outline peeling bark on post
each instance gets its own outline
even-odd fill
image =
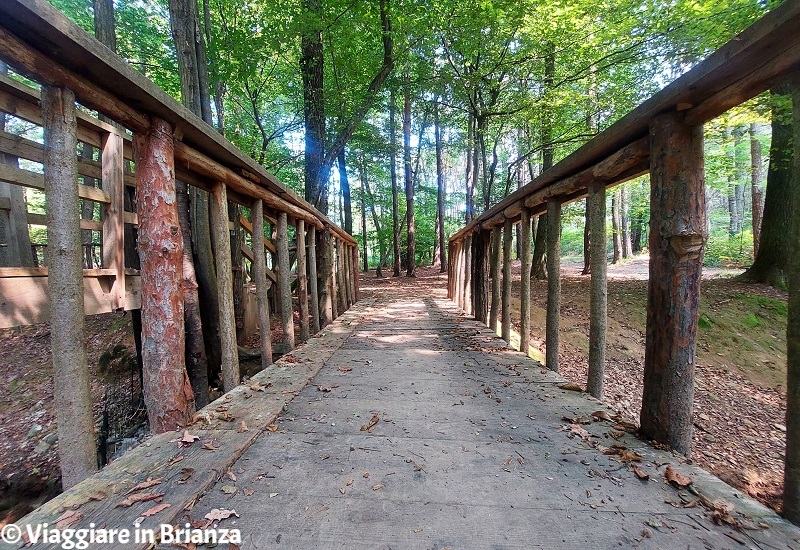
[[[240,377],[236,331],[233,279],[228,210],[227,191],[224,183],[216,183],[211,194],[211,210],[212,240],[215,251],[218,297],[219,333],[223,384],[225,393],[230,391],[240,383]]]
[[[644,436],[658,441],[687,456],[691,450],[695,352],[699,307],[701,271],[705,240],[705,203],[702,126],[687,126],[678,112],[657,117],[650,125],[651,153],[651,177],[650,262],[641,431]]]
[[[291,287],[289,278],[290,272],[288,242],[287,213],[279,211],[277,223],[277,238],[276,247],[277,251],[278,307],[281,317],[281,325],[284,335],[283,342],[286,349],[291,351],[295,346],[294,324],[292,306]]]
[[[513,232],[513,225],[510,219],[506,218],[504,223],[503,232],[503,260],[502,264],[503,268],[502,295],[502,323],[501,332],[503,340],[510,344],[511,336],[511,289],[512,285],[511,262],[511,255]]]
[[[472,315],[473,310],[472,295],[472,235],[468,235],[464,240],[464,247],[463,251],[464,261],[464,270],[463,268],[464,278],[463,284],[464,290],[464,304],[463,309],[467,315]]]
[[[491,258],[490,262],[491,276],[491,301],[489,322],[489,326],[496,334],[498,329],[498,320],[499,316],[501,292],[500,265],[502,259],[501,248],[501,232],[502,228],[498,225],[493,227],[491,231]]]
[[[78,214],[76,112],[74,95],[70,90],[56,87],[42,86],[42,99],[44,135],[44,176],[47,201],[47,235],[49,252],[48,281],[50,301],[51,344],[54,381],[54,393],[59,439],[59,457],[64,489],[72,487],[96,471],[97,465],[92,401],[86,349],[84,345],[85,331],[82,252]]]
[[[318,286],[317,261],[316,230],[315,226],[310,226],[308,240],[309,288],[311,327],[314,334],[320,332],[320,316]]]
[[[261,349],[262,368],[267,368],[272,362],[272,352],[270,318],[270,310],[268,296],[268,288],[266,272],[266,255],[263,241],[264,231],[264,224],[263,201],[256,199],[253,203],[253,209],[251,213],[251,219],[253,230],[253,273],[255,281],[259,313],[259,326]]]
[[[788,303],[787,342],[787,398],[786,421],[786,452],[783,506],[783,515],[794,524],[800,525],[800,298],[800,189],[795,185],[792,201],[792,214],[790,230],[790,251],[786,271],[789,295]],[[793,173],[800,176],[800,82],[796,76],[791,82],[793,105],[794,152],[793,163]]]
[[[589,185],[589,194],[587,200],[591,236],[590,249],[590,324],[589,347],[589,369],[587,391],[596,398],[602,399],[604,378],[607,318],[607,282],[606,229],[606,191],[603,183],[594,183]]]
[[[331,323],[334,318],[333,311],[332,280],[332,274],[331,241],[332,237],[330,229],[327,227],[320,233],[320,238],[318,254],[318,268],[321,275],[321,285],[319,302],[320,318],[320,322],[323,328]]]
[[[531,288],[529,275],[532,262],[531,239],[531,217],[528,208],[522,210],[519,238],[519,242],[521,263],[521,274],[520,307],[521,311],[520,330],[520,351],[526,354],[529,352],[530,332],[530,296]]]
[[[137,212],[139,224],[138,244],[141,267],[142,350],[144,394],[151,430],[159,434],[188,425],[194,412],[192,391],[186,370],[184,351],[185,345],[182,277],[183,242],[179,225],[174,174],[174,162],[172,129],[168,122],[154,118],[147,134],[136,134],[134,139],[137,191]]]
[[[308,292],[308,284],[306,258],[306,237],[305,224],[304,220],[298,220],[296,228],[297,258],[297,284],[300,315],[301,333],[300,338],[302,343],[309,339],[309,315]]]
[[[547,265],[548,291],[546,321],[546,367],[550,370],[557,372],[559,367],[559,341],[560,319],[561,286],[560,275],[561,235],[561,204],[559,200],[552,199],[547,201],[547,223],[549,224],[547,236]]]
[[[475,319],[486,324],[488,319],[488,286],[490,233],[487,231],[482,231],[474,235],[473,252],[473,275],[474,315]]]

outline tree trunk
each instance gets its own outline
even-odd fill
[[[589,362],[587,390],[590,394],[598,399],[602,399],[603,393],[604,381],[607,316],[607,288],[606,271],[607,267],[606,244],[606,192],[604,183],[591,183],[587,200],[587,211],[589,215],[591,242],[589,254],[591,269],[590,294],[590,317]]]
[[[365,187],[365,178],[363,166],[363,160],[362,158],[361,167],[361,181],[362,185],[361,190],[361,215],[362,237],[363,263],[363,268],[364,272],[368,272],[368,251],[367,236],[366,213],[366,203],[367,197]],[[376,269],[376,277],[380,277],[381,266],[379,264]]]
[[[622,248],[621,229],[621,193],[619,187],[617,187],[612,194],[612,220],[613,242],[613,258],[612,263],[615,264],[619,263],[622,258],[623,246]]]
[[[405,74],[404,81],[404,109],[403,126],[404,148],[404,166],[406,209],[407,247],[406,274],[409,277],[415,277],[415,223],[414,200],[414,183],[412,179],[411,168],[411,147],[410,143],[411,123],[411,107],[410,84],[409,76]]]
[[[113,0],[93,0],[94,22],[94,29],[96,38],[107,47],[116,53],[116,45],[115,18]]]
[[[774,100],[772,111],[772,139],[763,214],[759,244],[759,250],[752,265],[741,277],[746,280],[784,288],[786,284],[784,272],[788,263],[790,235],[786,230],[790,222],[792,189],[797,186],[797,177],[792,171],[792,122]],[[773,96],[787,95],[789,89],[785,84],[771,90]]]
[[[621,187],[621,226],[622,248],[622,257],[627,258],[632,257],[633,254],[632,250],[630,226],[629,213],[629,204],[630,202],[629,189],[627,185],[623,184]]]
[[[546,213],[539,215],[534,247],[530,277],[538,279],[546,279],[546,268],[545,264],[546,256],[548,222]],[[541,131],[542,157],[542,173],[553,167],[553,150],[552,137],[553,127],[552,114],[549,109],[544,109]],[[555,48],[553,44],[548,42],[546,49],[543,85],[545,95],[553,85],[555,69]]]
[[[476,181],[472,180],[473,165],[474,137],[474,117],[470,111],[467,118],[467,131],[466,154],[465,187],[466,198],[465,219],[466,224],[470,223],[475,218],[474,205],[474,189]]]
[[[798,412],[800,408],[800,188],[797,184],[797,176],[800,172],[800,83],[795,76],[791,86],[793,101],[794,152],[793,167],[795,178],[794,184],[790,197],[792,214],[790,229],[786,232],[789,236],[789,260],[786,266],[789,293],[788,304],[787,343],[787,398],[786,421],[786,452],[783,506],[783,515],[796,525],[800,525],[800,416]]]
[[[761,186],[763,175],[762,164],[763,164],[761,143],[758,137],[759,133],[758,124],[752,123],[749,128],[750,140],[751,166],[751,197],[752,219],[752,226],[754,249],[754,257],[758,255],[760,236],[764,205],[764,199],[763,190]]]
[[[279,211],[277,223],[277,239],[276,246],[278,258],[276,273],[278,281],[278,307],[281,317],[281,325],[283,333],[283,342],[287,349],[292,350],[295,346],[294,326],[290,279],[290,267],[288,241],[287,214]]]
[[[324,81],[324,58],[321,26],[323,17],[321,0],[302,0],[303,10],[314,18],[304,28],[301,38],[301,47],[300,68],[303,86],[303,105],[305,132],[304,168],[305,192],[305,199],[324,213],[328,212],[327,193],[327,174],[323,174],[324,150],[326,123],[323,85]]]
[[[736,234],[740,234],[743,230],[744,212],[744,197],[746,174],[746,164],[745,157],[742,150],[743,136],[747,132],[746,127],[742,125],[738,125],[733,129],[734,145],[734,150],[735,184],[734,189],[736,208],[736,215],[735,228]]]
[[[398,189],[396,160],[397,152],[396,127],[396,93],[393,85],[390,92],[390,120],[389,124],[390,138],[390,165],[392,196],[393,245],[393,277],[399,277],[401,273],[400,240],[399,201],[399,193]]]
[[[53,252],[49,256],[48,284],[50,299],[51,344],[54,380],[54,391],[59,440],[59,457],[64,489],[70,488],[92,474],[97,468],[95,435],[85,337],[84,297],[79,224],[76,214],[78,210],[77,165],[77,119],[74,94],[70,90],[54,87],[42,86],[42,99],[44,138],[44,176],[47,201],[47,243]]]
[[[343,205],[343,217],[344,223],[343,228],[347,233],[352,235],[353,231],[352,213],[351,194],[351,190],[346,168],[346,162],[345,149],[343,148],[338,156],[338,162],[340,183]]]
[[[440,272],[446,272],[446,267],[445,226],[444,222],[445,210],[445,200],[446,186],[444,176],[442,153],[441,132],[441,128],[439,124],[438,102],[435,107],[435,138],[436,160],[437,186],[437,218],[436,222],[437,242],[439,256]]]
[[[381,236],[383,231],[380,222],[375,206],[375,199],[370,187],[366,173],[362,163],[362,173],[361,171],[362,182],[370,208],[372,220],[377,232],[379,244],[379,257],[376,275],[378,277],[382,276],[381,266],[385,260],[386,251],[385,249],[385,245]],[[365,248],[365,259],[366,257],[366,246]]]
[[[704,248],[707,237],[705,230],[705,203],[702,126],[686,126],[680,113],[663,114],[650,124],[651,153],[650,236],[649,240],[650,256],[643,391],[640,432],[648,439],[653,439],[687,456],[691,449],[696,339],[700,297],[700,283]]]
[[[591,226],[589,214],[589,202],[587,198],[585,202],[584,231],[583,236],[584,266],[582,271],[582,275],[589,275],[591,271],[590,253],[591,245]]]
[[[561,292],[560,269],[561,243],[561,213],[562,207],[560,201],[553,199],[549,199],[547,205],[549,227],[548,232],[547,255],[548,289],[546,316],[546,367],[550,370],[557,372],[559,367],[559,336]]]
[[[263,201],[259,199],[255,199],[251,215],[253,231],[253,274],[255,282],[258,303],[260,343],[262,364],[262,369],[267,368],[272,362],[271,325],[270,320],[270,309],[268,297],[268,286],[266,274],[266,255],[263,241],[264,235]]]

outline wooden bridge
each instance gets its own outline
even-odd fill
[[[651,173],[650,291],[641,435],[689,453],[694,353],[702,255],[705,242],[702,123],[769,88],[800,68],[800,3],[784,3],[680,79],[450,238],[448,293],[455,305],[433,291],[359,299],[357,245],[349,235],[42,0],[6,0],[0,4],[0,58],[42,89],[0,77],[0,110],[44,128],[44,143],[0,133],[0,152],[42,165],[42,172],[2,164],[0,181],[45,191],[47,216],[16,211],[13,196],[0,204],[19,223],[46,224],[49,232],[44,267],[21,266],[0,269],[0,327],[50,320],[60,447],[94,437],[79,428],[89,411],[76,408],[74,380],[86,363],[81,346],[84,315],[125,309],[141,311],[145,389],[152,426],[162,432],[21,520],[17,525],[132,528],[186,523],[242,529],[243,547],[580,547],[641,546],[800,548],[800,530],[674,454],[654,449],[628,433],[636,428],[585,394],[564,389],[558,373],[560,205],[588,194],[592,217],[592,309],[589,394],[602,396],[606,306],[604,224],[605,189],[642,173]],[[225,395],[181,425],[174,400],[187,388],[184,348],[182,241],[177,202],[180,183],[209,192],[212,234],[220,286],[219,315]],[[289,240],[296,242],[296,290],[302,343],[273,365],[269,348],[262,349],[266,369],[240,385],[233,304],[230,223],[264,236],[264,222],[272,224],[274,240],[255,238],[243,253],[252,261],[262,327],[268,326],[268,278],[276,285],[273,293],[288,348],[295,348]],[[547,359],[543,367],[527,356],[530,294],[528,277],[522,277],[521,353],[510,349],[511,233],[520,222],[523,273],[529,267],[531,217],[549,213]],[[797,522],[800,505],[800,455],[796,409],[799,380],[788,383],[786,513]],[[82,270],[80,230],[102,232],[101,265]],[[78,220],[79,198],[103,204],[101,220]],[[228,201],[251,208],[251,220],[229,219]],[[136,226],[139,266],[134,268],[125,246]],[[78,141],[100,149],[99,159],[77,157]],[[150,548],[148,542],[114,546]]]

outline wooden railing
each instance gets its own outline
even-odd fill
[[[208,192],[219,298],[219,327],[224,385],[226,392],[239,383],[229,230],[238,226],[252,235],[253,248],[243,247],[242,254],[250,264],[260,304],[263,362],[271,363],[267,291],[271,285],[284,336],[283,351],[295,346],[289,236],[293,235],[301,342],[333,320],[358,299],[358,247],[354,239],[209,126],[43,0],[5,0],[0,3],[0,57],[14,72],[35,82],[40,89],[0,74],[0,112],[25,122],[42,140],[0,131],[0,182],[44,192],[47,212],[30,212],[10,198],[0,198],[0,210],[27,230],[27,223],[47,227],[46,266],[35,266],[34,261],[0,267],[0,328],[50,321],[57,392],[69,393],[58,373],[67,373],[73,363],[85,363],[85,357],[74,353],[75,342],[83,342],[82,315],[141,309],[145,380],[152,376],[148,408],[151,420],[173,407],[185,381],[173,375],[185,371],[183,348],[183,237],[178,217],[179,182]],[[102,241],[102,267],[82,270],[82,231]],[[238,217],[229,223],[228,202],[248,207],[251,218]],[[82,201],[92,201],[91,215],[78,216]],[[160,431],[180,422],[163,419],[153,428]],[[275,242],[263,236],[265,224],[271,224]],[[99,159],[85,153],[90,146],[99,152]],[[67,419],[70,411],[57,411]]]
[[[511,338],[511,250],[515,224],[520,224],[521,273],[520,304],[520,351],[529,352],[530,319],[531,219],[547,213],[547,276],[546,367],[559,370],[560,261],[561,205],[586,197],[591,281],[589,369],[587,391],[599,399],[603,395],[606,325],[606,189],[649,172],[651,187],[650,222],[650,265],[641,434],[687,454],[691,447],[693,386],[701,268],[706,238],[702,124],[781,82],[800,68],[800,2],[784,2],[691,70],[547,171],[463,227],[449,239],[449,296],[467,313],[498,331],[508,343]],[[787,503],[794,511],[792,521],[800,522],[800,474],[786,477]],[[787,462],[800,463],[800,425],[787,432]],[[795,140],[800,140],[800,129],[795,124]],[[790,371],[789,389],[800,383],[792,380]]]

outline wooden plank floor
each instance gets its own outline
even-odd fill
[[[278,432],[263,433],[232,467],[235,483],[226,475],[199,500],[190,515],[197,520],[213,509],[236,510],[240,517],[223,520],[220,526],[241,529],[244,548],[495,548],[800,548],[800,531],[761,506],[701,470],[626,435],[619,441],[607,437],[613,426],[605,421],[583,426],[593,436],[589,442],[565,429],[564,417],[584,416],[605,408],[583,394],[557,388],[564,381],[524,355],[509,349],[487,328],[459,314],[448,300],[421,292],[385,297],[355,305],[352,330],[309,384],[277,417]],[[717,526],[704,506],[680,507],[698,497],[664,483],[665,463],[694,478],[696,488],[710,499],[723,498],[736,506],[734,516],[757,530],[744,530]],[[639,467],[651,476],[649,481],[640,481],[627,466],[602,453],[596,445],[624,444],[644,457]],[[378,420],[371,431],[361,430],[376,416]]]

